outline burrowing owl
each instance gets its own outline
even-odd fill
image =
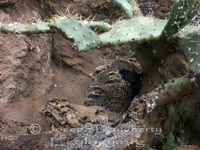
[[[104,107],[108,110],[120,113],[124,113],[128,108],[134,96],[140,92],[141,88],[141,83],[140,78],[138,74],[132,70],[127,70],[120,66],[119,67],[113,66],[111,63],[111,66],[104,70],[99,73],[96,74],[93,84],[91,84],[86,94],[86,98],[85,105],[87,106],[91,106],[95,105]]]

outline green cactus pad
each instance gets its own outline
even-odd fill
[[[135,6],[136,4],[135,0],[127,0],[127,1],[130,5]]]
[[[198,76],[191,74],[190,75],[186,75],[176,79],[172,82],[162,85],[146,95],[146,99],[149,104],[151,103],[151,104],[153,103],[157,105],[163,106],[169,103],[174,101],[179,100],[185,96],[191,94],[195,92],[199,89],[200,83],[200,79]]]
[[[198,30],[198,26],[188,25],[187,25],[183,28],[177,33],[172,36],[176,37],[183,38],[183,36],[194,31],[197,31]]]
[[[128,19],[133,17],[133,12],[131,3],[130,5],[128,1],[127,3],[127,0],[111,0],[113,1],[120,6],[125,13],[127,18],[128,18]]]
[[[83,21],[83,24],[90,28],[94,30],[106,32],[107,31],[111,28],[111,27],[112,26],[107,23],[100,21]]]
[[[164,29],[161,35],[161,37],[168,37],[176,33],[189,23],[193,17],[197,14],[197,12],[200,7],[200,1],[198,0],[175,0],[174,3],[173,8],[169,16],[169,20]]]
[[[191,32],[185,35],[180,39],[179,38],[178,45],[179,49],[183,50],[184,51],[186,56],[188,60],[188,62],[190,69],[196,73],[200,74],[200,30],[199,32],[194,30],[194,31]]]
[[[164,85],[164,89],[160,88],[156,89],[163,92],[159,92],[158,96],[158,100],[156,102],[157,105],[165,105],[173,101],[181,98],[187,95],[194,93],[198,88],[200,84],[200,78],[198,76],[192,75],[186,75],[179,78],[178,78],[171,83],[168,83]],[[152,92],[156,93],[155,91]]]
[[[72,18],[70,18],[63,16],[65,17],[56,17],[51,20],[49,24],[49,26],[53,29],[55,27],[63,33],[65,37],[71,39],[69,38],[74,39],[75,42],[78,48],[78,51],[86,51],[95,47],[99,45],[99,41],[97,36],[93,31],[89,29],[84,25],[80,22],[79,21]]]
[[[31,33],[40,33],[47,32],[51,32],[53,31],[49,28],[48,23],[44,22],[37,23],[27,24],[23,24],[15,22],[16,23],[4,24],[0,24],[0,31],[4,32],[19,33],[26,33],[24,34]]]
[[[117,45],[122,44],[126,42],[131,42],[135,41],[139,42],[150,41],[159,37],[166,23],[166,21],[147,17],[139,17],[135,18],[123,20],[114,24],[112,27],[112,29],[108,32],[100,34],[99,39],[100,37],[100,42],[105,46],[113,45]]]

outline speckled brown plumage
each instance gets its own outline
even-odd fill
[[[119,63],[120,60],[116,62],[113,62],[106,70],[104,67],[104,69],[95,75],[94,81],[90,86],[87,92],[86,93],[86,98],[85,105],[87,106],[91,106],[95,105],[104,107],[108,110],[113,111],[119,113],[124,113],[128,108],[133,98],[140,90],[137,89],[139,89],[141,85],[137,83],[140,81],[138,74],[131,69],[135,68],[132,66],[128,68],[131,73],[130,73],[126,70],[127,69],[125,66],[121,66],[127,63]],[[131,79],[129,80],[125,80],[129,78]],[[126,68],[125,71],[122,70]],[[128,72],[129,74],[128,77],[127,76]]]

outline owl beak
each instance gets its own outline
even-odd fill
[[[90,98],[95,97],[96,98],[97,97],[101,97],[101,94],[99,94],[94,91],[89,91],[87,94],[88,99],[89,98],[92,97]]]
[[[86,106],[90,106],[97,105],[101,104],[103,95],[98,94],[94,92],[90,92],[92,93],[88,93],[87,98],[86,97],[84,105]]]

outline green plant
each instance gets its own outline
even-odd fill
[[[172,119],[172,123],[170,122],[169,121],[169,125],[167,133],[167,138],[166,145],[163,138],[161,136],[161,138],[163,145],[163,150],[170,150],[174,148],[179,146],[180,145],[182,146],[186,144],[183,142],[183,139],[181,139],[182,137],[181,138],[177,137],[176,136],[176,132],[174,128],[173,129],[174,123],[175,107],[173,107],[172,111],[171,111],[169,119],[171,121]],[[170,131],[170,124],[172,125],[172,129]],[[180,123],[181,128],[182,130],[182,126]]]
[[[167,141],[166,150],[170,150],[174,148],[179,146],[180,145],[182,146],[186,144],[178,137],[176,138],[174,134],[171,132],[170,131]],[[176,141],[177,138],[177,143]],[[177,144],[178,142],[179,144]],[[165,149],[164,147],[163,149]]]
[[[197,90],[200,83],[199,75],[200,69],[200,53],[199,55],[200,39],[199,37],[200,33],[198,26],[193,26],[187,25],[199,10],[200,6],[200,0],[174,0],[174,4],[168,20],[163,20],[142,16],[141,11],[133,11],[132,9],[137,7],[136,2],[131,0],[112,0],[115,2],[123,9],[128,19],[125,19],[114,24],[110,25],[104,22],[78,20],[81,18],[76,15],[72,16],[70,13],[66,16],[62,14],[60,16],[56,15],[51,18],[48,22],[41,22],[29,24],[14,23],[6,24],[0,24],[0,31],[4,32],[21,33],[38,33],[59,31],[66,38],[74,40],[74,45],[78,46],[78,51],[87,51],[96,47],[108,46],[124,44],[128,42],[132,44],[137,57],[143,68],[145,73],[147,74],[149,78],[161,78],[165,69],[164,61],[170,54],[175,53],[177,49],[182,51],[185,54],[188,61],[189,68],[193,74],[183,76],[174,80],[173,82],[164,84],[146,95],[148,106],[152,107],[152,104],[163,105],[165,105],[175,99],[180,99],[185,95],[193,93]],[[155,79],[156,85],[160,84],[160,80]],[[104,32],[100,34],[95,33],[96,30]]]

